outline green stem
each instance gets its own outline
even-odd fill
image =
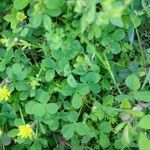
[[[21,108],[19,108],[21,118],[24,124],[25,124],[25,122]]]
[[[32,66],[32,64],[27,56],[26,56],[24,52],[22,51],[23,56],[28,60],[30,65]]]
[[[38,79],[41,74],[43,69],[42,67],[41,67],[38,74],[36,76]]]
[[[5,146],[3,144],[3,150],[5,150]]]
[[[105,61],[103,58],[97,51],[96,49],[97,49],[96,45],[94,49],[95,51],[96,57],[97,57],[104,67],[109,73],[114,83],[114,84],[116,87],[119,93],[119,94],[123,94],[122,93],[118,85],[118,84],[115,79],[114,75],[112,71],[108,60],[106,56],[107,55],[104,55]],[[91,45],[91,44],[86,38],[82,36],[82,40],[89,45]]]
[[[144,62],[146,58],[145,57],[144,52],[142,47],[142,43],[140,38],[139,33],[137,28],[135,28],[136,33],[139,45],[139,46],[143,60]]]
[[[145,79],[141,87],[141,90],[143,90],[147,82],[150,81],[150,69],[149,69]]]
[[[34,60],[35,64],[37,67],[38,69],[39,67],[39,66],[34,57],[32,54],[31,50],[29,48],[29,51],[33,60]]]
[[[104,54],[105,61],[107,66],[107,69],[114,83],[114,84],[116,87],[119,93],[119,94],[123,94],[122,93],[115,78],[110,66],[109,62],[107,58],[106,54]]]
[[[17,42],[19,43],[15,42],[11,44],[19,46],[24,46],[28,47],[29,46],[35,48],[42,48],[39,46],[37,46],[30,43],[21,43]]]
[[[37,138],[38,135],[38,122],[36,126],[36,131],[35,132]]]

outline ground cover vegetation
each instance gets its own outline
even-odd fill
[[[1,0],[0,3],[0,149],[5,150],[52,150],[107,150],[150,150],[150,63],[150,1],[148,0]]]

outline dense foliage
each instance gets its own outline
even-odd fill
[[[149,31],[150,23],[150,0],[1,0],[0,5],[0,109],[0,149],[13,150],[45,150],[49,149],[60,150],[99,150],[103,149],[114,150],[132,149],[149,150],[150,146],[150,75],[150,35]]]

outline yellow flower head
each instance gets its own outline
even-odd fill
[[[0,87],[0,101],[7,101],[9,99],[10,95],[10,93],[6,86],[2,86],[4,87]]]
[[[30,138],[31,139],[34,132],[33,131],[30,125],[28,124],[24,124],[26,125],[20,125],[18,129],[19,129],[18,137],[19,136],[22,138]]]
[[[18,21],[22,22],[25,18],[26,20],[26,14],[25,16],[24,12],[18,12],[16,17]]]

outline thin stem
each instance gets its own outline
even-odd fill
[[[139,45],[141,53],[143,60],[144,62],[146,58],[145,57],[144,52],[142,47],[142,43],[140,38],[139,33],[137,28],[135,28],[136,33]]]
[[[41,67],[38,74],[36,76],[38,79],[41,74],[43,69],[42,67]]]
[[[35,64],[37,67],[38,69],[39,67],[39,66],[36,61],[33,55],[32,54],[32,53],[29,48],[30,55],[31,53],[31,58],[34,60]]]
[[[21,108],[19,108],[21,118],[24,124],[25,124],[25,122]]]
[[[14,42],[13,45],[21,46],[25,46],[28,47],[29,46],[35,48],[42,48],[39,46],[37,46],[30,43],[21,43],[17,42],[19,43]]]
[[[37,138],[38,135],[38,122],[36,126],[36,131],[35,132]]]
[[[5,146],[3,144],[3,150],[5,150]]]
[[[105,61],[102,56],[97,52],[96,47],[93,49],[95,50],[95,54],[99,60],[105,68],[105,70],[106,68],[109,73],[117,89],[120,95],[121,93],[122,95],[122,93],[116,81],[113,73],[111,69],[110,65],[106,56],[107,55],[104,55]],[[86,38],[82,36],[82,40],[86,43],[90,45],[92,44],[86,39]]]
[[[23,56],[27,59],[28,59],[30,65],[32,66],[32,64],[29,59],[23,51],[22,52]]]
[[[107,69],[109,73],[110,74],[113,81],[119,93],[119,94],[123,94],[122,93],[115,78],[110,66],[109,62],[107,58],[106,54],[104,54],[105,61],[107,66]]]
[[[150,68],[148,71],[148,74],[147,74],[145,79],[141,87],[141,90],[143,90],[148,80],[149,82],[150,80]]]
[[[96,47],[97,46],[94,46],[94,50],[95,54],[104,67],[105,67],[105,63],[101,55],[97,52]],[[79,37],[81,36],[81,38],[86,44],[91,45],[93,45],[88,41],[89,40],[81,35]]]

